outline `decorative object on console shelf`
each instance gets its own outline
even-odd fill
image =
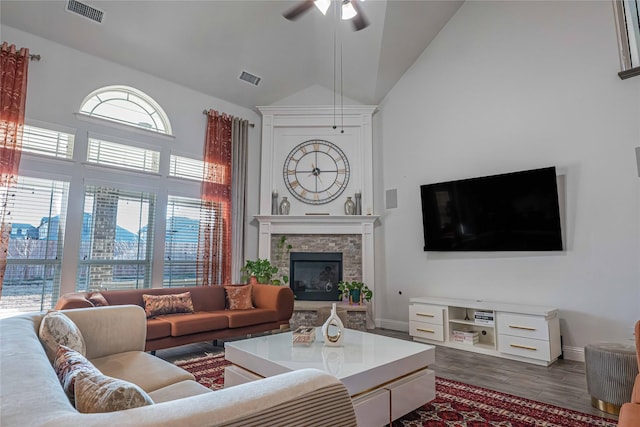
[[[280,215],[289,215],[290,209],[290,203],[285,195],[282,199],[279,206],[279,211]]]
[[[332,306],[331,314],[323,325],[322,330],[324,341],[324,346],[335,347],[339,347],[343,345],[344,335],[344,326],[341,320],[337,314],[336,303],[333,303]]]
[[[347,281],[340,281],[338,284],[338,288],[342,293],[344,298],[348,298],[349,304],[354,305],[360,305],[364,301],[370,301],[373,295],[373,291],[367,287],[364,283],[356,281],[349,282]]]
[[[362,203],[361,194],[362,193],[358,192],[356,193],[355,194],[355,215],[362,215]]]
[[[473,345],[479,343],[479,335],[477,331],[467,330],[452,330],[452,341],[458,343],[468,344]]]
[[[345,214],[348,215],[355,215],[355,204],[350,196],[348,196],[346,201],[344,205]]]
[[[493,325],[494,323],[494,312],[492,311],[481,311],[477,310],[474,314],[474,319],[475,323],[482,324]]]

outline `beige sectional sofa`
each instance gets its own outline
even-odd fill
[[[39,324],[46,313],[29,313],[0,320],[0,425],[4,427],[21,426],[200,426],[356,426],[355,417],[347,389],[334,377],[314,369],[301,370],[213,392],[197,383],[191,374],[172,364],[144,352],[146,333],[146,316],[142,308],[130,304],[86,309],[76,309],[62,311],[80,330],[86,346],[86,356],[103,374],[131,382],[143,389],[154,400],[152,405],[106,413],[84,414],[77,411],[65,393],[38,337]]]
[[[289,287],[257,284],[252,286],[252,300],[255,308],[243,310],[226,310],[226,295],[224,286],[206,286],[175,288],[160,288],[104,291],[100,292],[109,305],[119,305],[130,304],[145,307],[142,295],[169,295],[190,292],[195,312],[186,316],[182,313],[153,316],[147,320],[147,330],[145,350],[150,351],[199,342],[235,337],[285,328],[289,328],[289,320],[293,314],[294,300],[293,293]],[[89,299],[92,292],[75,292],[61,296],[56,305],[56,310],[90,307],[95,306]]]

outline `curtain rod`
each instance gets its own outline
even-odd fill
[[[205,115],[207,115],[209,110],[205,109],[201,112]],[[249,123],[248,126],[254,128],[255,126],[255,124],[253,123]]]
[[[41,55],[39,54],[29,54],[29,57],[31,61],[40,61],[41,57]]]

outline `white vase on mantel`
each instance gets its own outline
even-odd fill
[[[330,315],[322,327],[322,332],[325,346],[334,347],[341,347],[343,344],[344,336],[344,332],[345,328],[340,318],[338,317],[336,309],[336,303],[333,303],[331,313]]]

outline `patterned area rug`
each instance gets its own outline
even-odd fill
[[[436,399],[401,418],[393,423],[393,427],[615,427],[617,422],[515,396],[436,377]],[[224,353],[217,353],[173,363],[192,373],[198,382],[213,390],[222,389],[224,384],[224,367],[229,364],[224,358]]]

